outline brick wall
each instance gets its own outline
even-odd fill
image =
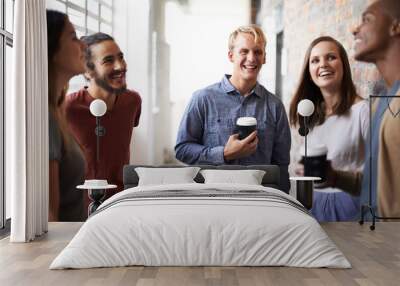
[[[287,73],[284,79],[283,88],[283,99],[287,103],[294,91],[298,83],[301,68],[306,50],[310,42],[318,36],[328,35],[333,37],[342,43],[349,55],[354,80],[360,95],[366,97],[369,95],[379,75],[374,65],[369,65],[364,63],[356,62],[353,57],[353,36],[351,32],[352,28],[360,21],[362,12],[368,3],[368,0],[282,0],[283,4],[284,46],[286,50],[287,60]],[[263,5],[263,9],[268,8]]]

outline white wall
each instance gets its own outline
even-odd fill
[[[258,16],[258,20],[267,38],[266,57],[266,63],[261,72],[259,78],[259,82],[265,86],[270,92],[275,93],[276,91],[276,68],[277,62],[276,58],[277,54],[277,34],[284,30],[282,11],[283,6],[277,4],[282,4],[282,0],[264,0],[263,2]],[[286,59],[287,51],[284,46],[282,53],[282,59],[281,70],[284,82],[286,80],[285,76],[287,71],[287,63]],[[290,98],[287,97],[285,93],[285,85],[283,85],[282,96],[282,101],[287,105]]]
[[[133,132],[131,152],[131,163],[138,164],[154,164],[154,158],[153,153],[154,147],[154,137],[153,118],[151,110],[152,103],[150,95],[151,93],[151,73],[150,66],[151,62],[150,35],[152,30],[151,7],[151,0],[137,0],[133,1],[125,0],[114,1],[114,36],[116,41],[125,55],[126,61],[128,66],[127,79],[128,88],[136,90],[142,96],[142,112],[139,125]]]
[[[261,26],[265,34],[267,40],[266,51],[266,63],[263,67],[260,73],[258,81],[271,92],[275,93],[276,64],[276,32],[275,23],[274,19],[272,15],[267,15],[263,20]]]

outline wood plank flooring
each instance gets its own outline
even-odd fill
[[[372,285],[383,286],[400,285],[400,222],[384,222],[378,223],[375,231],[370,231],[368,224],[361,226],[356,223],[327,223],[322,225],[331,238],[343,252],[354,268],[348,270],[338,269],[315,269],[280,267],[132,267],[77,270],[48,270],[49,265],[55,257],[66,245],[80,227],[82,223],[49,223],[49,233],[31,243],[10,243],[8,238],[0,240],[0,286],[35,285],[50,285],[54,286],[65,285],[71,286],[80,285],[97,285],[176,286],[184,285],[205,286],[223,285],[231,286],[296,285],[343,285],[350,286],[355,285],[368,286]]]

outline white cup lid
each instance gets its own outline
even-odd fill
[[[84,185],[89,186],[99,187],[103,186],[107,186],[108,184],[107,180],[92,179],[90,180],[85,180]]]
[[[326,154],[327,154],[328,150],[326,146],[322,144],[318,145],[307,145],[307,156],[320,156]],[[300,152],[303,157],[305,154],[305,150],[304,145],[301,146],[301,150]]]
[[[256,118],[252,117],[240,117],[239,119],[238,117],[236,124],[240,126],[252,126],[257,125],[257,121]]]

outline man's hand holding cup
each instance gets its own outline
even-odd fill
[[[236,127],[237,133],[230,136],[225,146],[224,151],[224,156],[225,160],[232,160],[240,158],[246,157],[252,154],[256,151],[258,143],[257,132],[257,120],[253,117],[241,117],[237,119]]]

